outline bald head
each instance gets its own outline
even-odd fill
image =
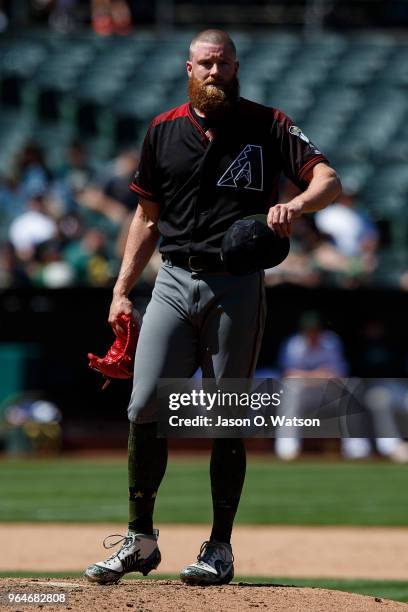
[[[234,43],[230,36],[226,32],[222,30],[214,29],[209,29],[201,32],[196,35],[191,42],[190,47],[190,60],[191,58],[196,46],[199,43],[208,43],[214,45],[222,45],[229,48],[235,59],[236,57],[236,48]]]

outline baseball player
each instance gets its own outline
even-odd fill
[[[265,320],[264,274],[262,270],[242,276],[227,274],[220,256],[221,241],[228,228],[237,220],[255,213],[267,214],[268,225],[281,237],[290,236],[293,222],[302,214],[322,209],[335,199],[340,191],[339,179],[324,156],[283,112],[241,98],[239,94],[238,67],[235,45],[227,33],[219,30],[206,30],[193,38],[187,63],[189,102],[153,118],[144,141],[139,169],[130,187],[139,197],[139,204],[130,228],[121,269],[113,293],[109,322],[117,333],[121,315],[131,313],[132,305],[128,298],[161,237],[160,250],[163,260],[143,322],[135,358],[134,383],[128,411],[130,423],[129,446],[129,524],[120,549],[107,559],[90,566],[85,573],[89,580],[103,584],[117,582],[126,572],[139,571],[145,575],[159,565],[158,531],[152,527],[154,503],[167,464],[167,440],[157,437],[156,385],[159,378],[190,378],[199,366],[206,378],[251,378],[255,368]],[[208,540],[202,544],[196,561],[182,570],[180,579],[188,584],[226,584],[233,578],[233,556],[230,541],[234,518],[238,507],[246,469],[245,449],[242,439],[218,439],[213,440],[210,469],[213,510],[213,526]],[[278,183],[282,172],[301,188],[302,193],[286,204],[279,203]]]

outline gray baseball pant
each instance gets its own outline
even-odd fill
[[[263,271],[240,277],[221,272],[192,272],[165,261],[160,268],[152,295],[144,316],[135,358],[133,389],[128,409],[129,421],[136,423],[149,423],[157,421],[157,383],[160,378],[190,378],[200,366],[204,378],[213,378],[218,381],[224,378],[252,378],[255,369],[261,343],[266,314],[266,307]]]

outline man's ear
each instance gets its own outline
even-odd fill
[[[186,60],[186,70],[189,78],[191,77],[192,69],[192,63],[189,59],[187,62]]]

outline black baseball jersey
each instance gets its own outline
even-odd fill
[[[158,228],[162,237],[160,252],[195,254],[218,253],[224,233],[236,220],[255,213],[266,213],[270,207],[278,202],[279,180],[282,172],[303,191],[307,186],[304,176],[316,163],[328,161],[289,118],[281,111],[240,98],[236,107],[223,122],[206,131],[188,103],[157,116],[152,122],[144,140],[139,169],[129,187],[143,198],[160,203]]]

